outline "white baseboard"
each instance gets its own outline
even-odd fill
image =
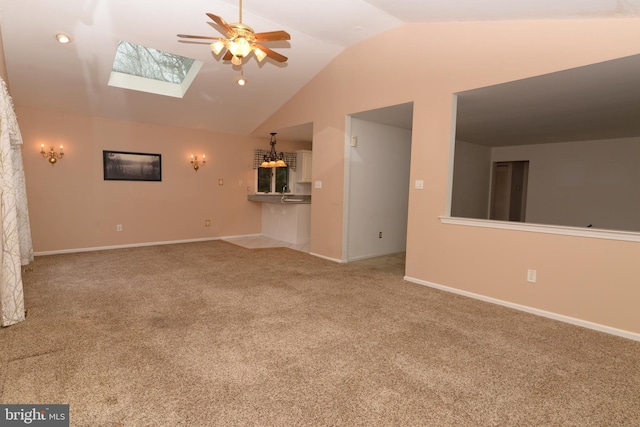
[[[319,258],[320,258],[334,262],[339,263],[346,263],[347,261],[339,259],[329,257],[315,253],[311,253],[310,251],[309,255],[315,256]]]
[[[219,240],[225,239],[230,237],[215,237],[213,238],[206,238],[190,239],[170,241],[151,242],[120,245],[96,247],[67,249],[52,251],[34,252],[34,256],[42,256],[59,254],[74,253],[98,251],[117,249],[164,245],[197,242]]]
[[[348,258],[346,262],[352,262],[367,259],[385,256],[392,255],[404,252],[406,250],[402,249],[400,250],[395,250],[387,252],[381,253],[370,254],[362,255],[357,256]]]
[[[531,307],[509,302],[462,290],[441,285],[407,276],[403,280],[414,283],[449,292],[514,309],[525,312],[559,321],[621,337],[636,341],[640,341],[640,334],[603,325],[584,320],[571,317]]]

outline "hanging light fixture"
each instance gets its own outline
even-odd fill
[[[287,165],[284,160],[284,153],[277,154],[275,148],[276,142],[276,133],[270,133],[271,137],[270,142],[270,146],[271,146],[269,154],[264,155],[264,159],[260,166],[263,168],[267,168],[286,167]]]
[[[210,47],[215,55],[219,55],[226,49],[223,60],[231,60],[232,64],[237,66],[242,65],[244,60],[253,52],[259,63],[268,57],[277,62],[287,62],[287,57],[270,49],[261,43],[290,40],[290,34],[283,30],[256,33],[252,28],[242,22],[242,0],[239,0],[239,21],[236,23],[227,23],[222,17],[209,13],[205,13],[213,22],[217,28],[224,34],[224,37],[217,37],[182,34],[178,34],[178,37],[189,39],[202,39],[211,40]]]

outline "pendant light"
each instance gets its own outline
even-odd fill
[[[278,154],[276,151],[275,146],[277,142],[276,139],[276,133],[270,133],[271,137],[270,142],[270,146],[271,146],[269,154],[264,155],[264,159],[260,166],[260,167],[265,168],[284,167],[288,166],[284,160],[284,153],[282,152]]]

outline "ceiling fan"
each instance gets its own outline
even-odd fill
[[[217,55],[221,53],[223,49],[227,50],[222,59],[231,61],[233,65],[241,65],[244,58],[245,58],[253,52],[260,63],[266,56],[278,62],[287,62],[287,57],[276,52],[259,43],[273,41],[290,40],[290,36],[287,32],[282,30],[269,32],[257,33],[250,27],[242,23],[242,0],[239,0],[239,23],[227,23],[222,17],[209,13],[205,13],[222,31],[226,37],[218,37],[178,34],[177,37],[188,39],[197,39],[216,40],[209,45],[213,52]]]

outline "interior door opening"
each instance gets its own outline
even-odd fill
[[[491,200],[490,205],[490,219],[496,220],[507,221],[525,222],[529,161],[510,161],[506,162],[494,162],[492,172]]]

